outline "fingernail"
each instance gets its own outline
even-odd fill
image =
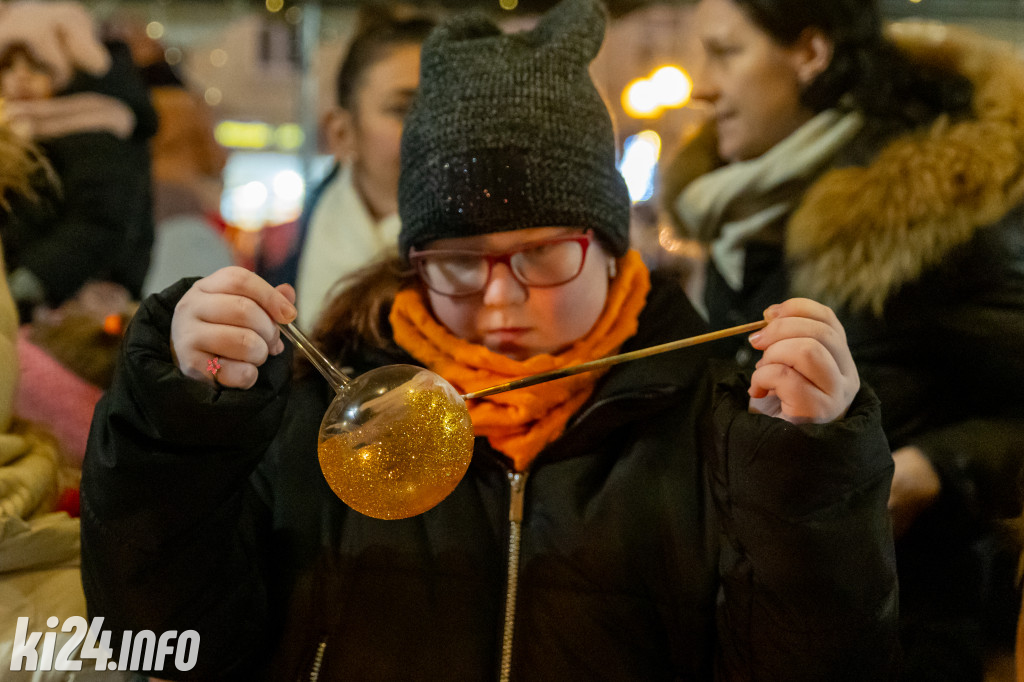
[[[752,334],[748,337],[749,344],[755,345],[759,342],[763,335],[762,332],[759,331]]]
[[[779,308],[778,304],[773,304],[765,310],[763,315],[764,319],[769,320],[773,319],[779,315]]]
[[[280,311],[282,316],[288,321],[294,320],[297,315],[297,311],[295,307],[288,303],[286,303],[281,306]]]

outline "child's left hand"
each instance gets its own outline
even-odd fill
[[[844,329],[831,309],[809,299],[795,298],[769,307],[764,313],[769,326],[749,336],[752,347],[764,351],[751,378],[749,411],[769,415],[795,423],[827,423],[844,417],[860,387],[860,380],[847,343]]]

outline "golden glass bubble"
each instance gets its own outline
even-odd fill
[[[432,372],[408,365],[394,365],[374,370],[352,381],[344,392],[328,408],[321,425],[318,451],[321,469],[332,490],[350,507],[368,516],[380,519],[402,519],[422,513],[439,504],[457,485],[465,473],[472,455],[473,437],[472,424],[464,402],[451,385]]]
[[[321,422],[318,443],[318,457],[323,474],[334,493],[354,510],[377,519],[402,519],[422,513],[434,507],[453,491],[467,470],[473,452],[473,428],[465,401],[451,385],[438,375],[424,368],[401,364],[376,368],[350,381],[292,324],[280,325],[283,332],[326,378],[336,393]]]

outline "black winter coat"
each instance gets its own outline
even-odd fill
[[[184,285],[147,299],[129,328],[117,378],[97,409],[83,474],[83,577],[91,617],[103,616],[116,644],[122,629],[197,630],[203,638],[194,679],[499,680],[506,622],[511,623],[509,680],[886,680],[893,674],[897,587],[886,503],[892,466],[873,394],[862,389],[846,418],[831,425],[798,425],[746,412],[745,383],[728,373],[709,383],[699,348],[615,366],[602,378],[592,399],[520,479],[509,471],[506,460],[479,438],[467,476],[446,500],[421,516],[399,521],[372,520],[349,509],[332,494],[317,466],[316,435],[332,392],[317,375],[288,388],[289,353],[269,359],[250,391],[222,390],[184,378],[170,362],[169,320]],[[657,280],[629,349],[697,333],[704,324],[680,305],[680,288]],[[517,593],[505,607],[510,554],[518,541]]]

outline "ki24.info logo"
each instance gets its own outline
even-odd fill
[[[84,661],[92,661],[95,671],[157,672],[166,670],[189,671],[197,664],[200,636],[195,630],[168,631],[158,635],[148,629],[137,632],[126,631],[122,634],[118,658],[114,659],[110,644],[111,632],[100,630],[104,618],[98,617],[89,624],[85,618],[78,616],[68,617],[59,631],[73,634],[56,651],[58,618],[52,616],[45,621],[49,632],[28,632],[29,617],[18,617],[10,671],[82,671]]]

